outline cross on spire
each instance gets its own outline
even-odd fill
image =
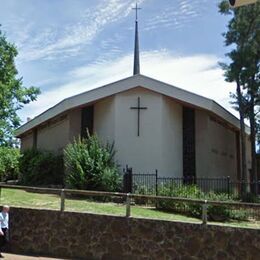
[[[136,21],[138,21],[138,10],[141,10],[141,8],[139,8],[137,3],[136,1],[136,6],[133,8],[131,9],[135,10],[136,14]]]
[[[135,10],[136,14],[135,27],[135,39],[134,56],[134,65],[133,74],[136,75],[140,74],[140,65],[139,50],[139,46],[138,29],[138,10],[142,9],[140,8],[139,8],[137,3],[136,1],[136,6],[133,8],[131,9]]]

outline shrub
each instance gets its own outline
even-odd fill
[[[168,185],[163,185],[161,188],[159,185],[159,194],[163,196],[179,197],[188,198],[192,198],[196,199],[200,198],[204,196],[204,193],[195,185],[184,185],[170,184],[166,184]]]
[[[159,190],[158,194],[161,196],[176,197],[188,198],[193,199],[197,199],[201,197],[202,196],[202,192],[198,189],[196,185],[181,185],[181,186],[173,184],[167,184],[169,185],[159,186]],[[157,205],[157,207],[162,209],[164,210],[185,213],[192,216],[199,217],[201,214],[201,206],[197,204],[188,203],[184,202],[176,202],[169,200],[160,200]]]
[[[184,185],[180,186],[174,185],[165,185],[159,188],[159,195],[163,196],[176,197],[188,198],[193,199],[200,199],[202,198],[209,201],[216,201],[231,202],[235,200],[229,198],[227,194],[223,193],[219,193],[213,192],[205,193],[200,190],[196,185]],[[209,219],[216,221],[223,221],[229,219],[243,220],[247,220],[248,216],[248,212],[244,210],[232,210],[229,206],[217,205],[208,205],[208,213]],[[174,202],[170,200],[162,200],[158,202],[157,207],[164,210],[178,212],[193,216],[194,217],[200,217],[202,212],[201,205],[183,202]]]
[[[20,159],[19,165],[20,167],[20,173],[19,180],[21,184],[26,185],[46,186],[49,185],[62,185],[63,183],[64,170],[63,169],[63,162],[62,155],[56,155],[51,152],[43,151],[32,149],[33,150],[28,150],[24,152]]]
[[[13,180],[18,178],[19,166],[19,162],[20,154],[19,149],[17,149],[10,147],[0,147],[0,180],[3,181],[9,180],[11,179]]]
[[[210,205],[208,208],[208,214],[210,219],[217,221],[221,221],[229,219],[231,215],[230,214],[230,210],[229,206],[217,205],[219,206],[214,205]],[[212,191],[210,192],[205,194],[205,199],[208,200],[215,201],[232,202],[233,200],[228,197],[228,194],[224,193],[216,193]]]
[[[151,188],[145,185],[139,185],[135,183],[134,184],[133,186],[134,194],[145,195],[149,195],[149,194],[153,195],[154,193],[154,192],[153,188]]]
[[[154,195],[155,191],[156,190],[152,187],[149,187],[145,185],[140,185],[136,183],[135,182],[133,186],[134,194],[143,195]],[[146,199],[142,198],[135,198],[135,203],[138,204],[146,204],[153,203],[153,201],[151,200]]]
[[[96,135],[92,135],[85,139],[81,140],[80,138],[76,139],[73,143],[67,146],[64,151],[64,157],[66,176],[66,185],[70,188],[93,190],[106,191],[116,191],[119,189],[120,181],[119,175],[118,168],[114,160],[115,151],[114,150],[114,145],[107,144],[103,146]]]
[[[250,216],[250,214],[247,210],[243,209],[238,209],[236,210],[230,210],[229,212],[229,216],[231,219],[238,220],[248,220]]]

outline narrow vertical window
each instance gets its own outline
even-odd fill
[[[93,133],[94,114],[94,106],[87,106],[89,107],[82,108],[81,117],[81,136],[82,138],[86,138],[87,136],[87,130],[91,136]]]
[[[37,143],[38,131],[36,127],[33,131],[33,147],[31,148],[36,149],[37,149]]]
[[[195,113],[194,109],[186,107],[184,107],[183,110],[183,177],[196,177],[196,164],[195,145]]]

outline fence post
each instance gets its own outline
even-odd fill
[[[126,217],[130,217],[131,215],[131,200],[130,195],[131,194],[127,193],[126,198]]]
[[[127,172],[124,168],[123,170],[123,191],[125,194],[127,187],[126,179],[127,177]]]
[[[230,176],[227,176],[227,188],[228,198],[230,198]]]
[[[156,196],[158,196],[158,171],[156,168],[156,179],[155,188]]]
[[[133,179],[132,172],[132,168],[129,168],[127,164],[126,167],[126,169],[124,173],[123,180],[123,187],[124,185],[123,189],[124,193],[132,193],[132,177]]]
[[[65,208],[65,194],[64,189],[61,190],[60,199],[61,197],[60,211],[63,212]]]
[[[208,217],[207,214],[208,216],[207,210],[208,212],[208,206],[207,201],[206,199],[203,205],[202,203],[202,224],[207,225],[207,221]]]
[[[133,191],[133,168],[132,167],[128,169],[129,171],[129,191],[127,192],[132,193]]]

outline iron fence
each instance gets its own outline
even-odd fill
[[[157,169],[155,173],[147,174],[139,174],[133,173],[132,168],[127,167],[124,171],[124,186],[122,191],[136,194],[151,195],[160,195],[161,191],[165,188],[177,189],[182,187],[185,185],[193,185],[197,187],[201,192],[201,198],[207,194],[211,192],[221,193],[225,194],[230,198],[235,198],[240,199],[242,196],[242,191],[245,190],[248,197],[252,193],[252,195],[260,195],[260,180],[248,182],[242,181],[236,181],[232,180],[229,176],[225,177],[213,178],[197,178],[192,176],[182,177],[159,177]]]

